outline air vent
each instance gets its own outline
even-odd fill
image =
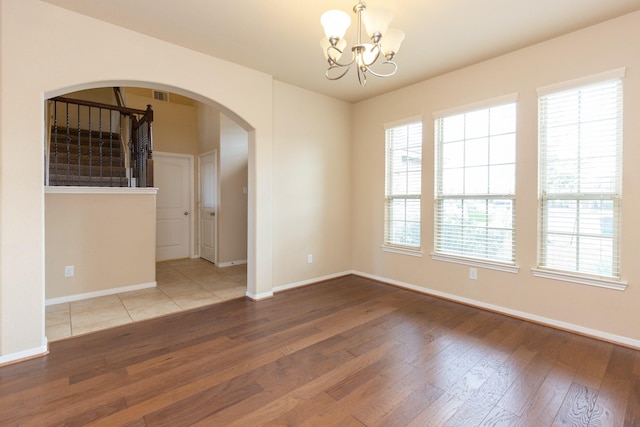
[[[169,101],[169,93],[167,92],[165,92],[153,90],[153,98],[156,100],[165,101]]]

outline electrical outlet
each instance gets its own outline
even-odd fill
[[[312,254],[308,254],[307,256],[307,260],[308,264],[312,264],[313,262],[313,258]]]
[[[477,269],[475,268],[470,268],[469,271],[469,278],[472,280],[477,280]]]
[[[74,275],[74,266],[72,265],[70,266],[65,266],[64,269],[64,276],[67,277],[73,277]]]

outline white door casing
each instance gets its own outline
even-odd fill
[[[215,151],[199,155],[199,221],[200,219],[199,228],[200,232],[199,247],[200,257],[215,264],[216,262],[216,231],[217,223],[216,219],[217,201],[217,153]]]
[[[160,261],[172,259],[188,258],[191,254],[191,241],[193,217],[192,207],[193,181],[193,156],[177,154],[154,152],[154,186],[158,188],[156,207],[156,261]]]

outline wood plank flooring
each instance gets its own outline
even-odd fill
[[[49,356],[0,368],[0,426],[298,426],[606,426],[640,426],[640,351],[633,350],[377,283],[359,277],[350,276],[275,295],[273,299],[256,303],[241,299],[51,343]]]

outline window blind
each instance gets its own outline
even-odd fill
[[[516,101],[435,118],[436,161],[435,192],[435,253],[466,257],[511,264],[515,263],[515,170],[516,136]]]
[[[622,78],[615,78],[539,96],[539,267],[584,274],[620,278],[620,256],[619,252],[622,148]]]
[[[421,191],[422,169],[422,122],[417,122],[386,128],[385,207],[385,218],[384,245],[414,249],[419,249],[421,245]]]

